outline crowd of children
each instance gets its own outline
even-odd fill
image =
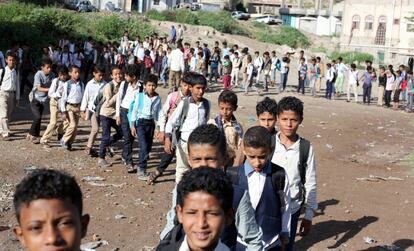
[[[182,36],[170,39],[153,36],[131,41],[126,31],[119,45],[96,43],[90,38],[83,43],[64,38],[55,46],[45,47],[39,70],[29,91],[29,97],[33,120],[27,139],[48,149],[54,133],[64,149],[71,150],[76,137],[80,117],[90,122],[90,133],[85,148],[86,154],[98,158],[98,165],[103,168],[111,166],[105,157],[114,155],[114,143],[122,139],[122,159],[127,172],[138,172],[138,179],[153,185],[175,157],[176,167],[172,206],[167,216],[167,224],[162,232],[158,250],[292,250],[298,226],[301,235],[307,235],[311,229],[313,215],[317,208],[316,193],[316,175],[314,150],[310,142],[299,136],[298,129],[304,118],[302,101],[295,97],[285,97],[278,102],[266,96],[256,107],[258,125],[244,131],[235,114],[238,107],[238,96],[232,89],[241,86],[247,95],[253,87],[261,94],[279,82],[278,91],[285,91],[290,68],[291,52],[278,59],[275,51],[255,54],[254,59],[247,48],[228,47],[226,42],[216,42],[211,52],[206,43],[201,47],[198,41],[193,49],[189,43],[182,44]],[[313,97],[321,91],[322,78],[326,77],[326,98],[339,97],[343,92],[343,83],[348,80],[348,102],[352,88],[357,102],[359,82],[363,83],[363,102],[370,105],[372,84],[378,80],[379,87],[378,105],[391,106],[391,96],[395,110],[399,107],[400,95],[406,102],[408,110],[413,110],[413,73],[402,64],[396,72],[392,66],[380,67],[378,74],[369,61],[363,74],[359,73],[354,64],[348,67],[340,59],[324,65],[318,56],[308,61],[301,50],[299,57],[297,92],[304,94],[307,85]],[[14,230],[26,249],[35,250],[31,245],[44,245],[26,240],[25,225],[32,214],[39,214],[39,208],[45,207],[49,210],[69,210],[72,226],[77,233],[74,238],[52,244],[58,247],[79,247],[80,239],[85,235],[89,217],[82,214],[82,195],[74,179],[56,171],[42,170],[24,179],[17,188],[15,196],[15,208],[19,226]],[[6,67],[1,70],[0,109],[0,132],[6,141],[10,138],[9,118],[14,106],[24,92],[19,83],[18,52],[10,50],[5,57]],[[223,80],[223,89],[218,98],[219,116],[210,119],[211,102],[203,96],[213,80]],[[164,144],[164,151],[161,161],[153,174],[146,171],[154,137]],[[45,132],[40,136],[43,111],[48,103],[50,110],[50,120]],[[171,90],[164,104],[156,91],[159,82]],[[139,146],[139,161],[134,165],[132,144],[136,138]],[[95,141],[101,127],[102,138],[97,151]],[[303,208],[304,218],[298,223]],[[53,188],[53,193],[42,192]],[[47,218],[54,214],[43,214]],[[277,80],[277,70],[281,76]],[[43,190],[38,185],[44,184]]]

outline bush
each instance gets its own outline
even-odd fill
[[[374,56],[368,53],[354,52],[343,52],[333,51],[329,56],[329,58],[337,60],[340,56],[341,57],[343,58],[343,62],[347,64],[355,63],[358,65],[368,60],[372,61],[374,60]]]
[[[256,35],[256,37],[259,41],[281,45],[285,44],[293,48],[299,48],[297,47],[305,48],[309,47],[310,43],[307,37],[297,29],[287,26],[282,26],[279,32],[273,32],[267,27],[264,29],[259,31]]]
[[[154,9],[152,10],[150,10],[145,13],[147,17],[154,20],[165,21],[171,21],[166,17],[168,17],[167,12],[167,11],[162,13]],[[175,20],[175,17],[174,18]]]
[[[185,9],[180,9],[175,12],[176,22],[181,23],[183,23],[193,25],[198,25],[199,23],[199,21],[197,15],[193,12],[189,10]]]

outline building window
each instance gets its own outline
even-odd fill
[[[408,22],[406,31],[409,32],[414,32],[414,23],[409,23]]]
[[[352,18],[352,29],[359,29],[360,23],[360,16],[358,15],[354,15]]]
[[[385,45],[386,39],[386,21],[387,21],[385,16],[380,16],[378,25],[375,40],[375,44],[380,45]]]
[[[394,19],[393,24],[395,25],[399,25],[400,23],[400,19]]]
[[[160,4],[160,0],[154,0],[153,3],[153,5],[159,5]]]
[[[374,17],[371,15],[370,15],[366,17],[365,20],[365,30],[372,30],[373,28]]]

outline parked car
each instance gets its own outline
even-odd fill
[[[76,10],[76,11],[78,10],[78,6],[79,0],[71,0],[73,1],[66,2],[64,5],[65,8],[72,10]]]
[[[77,6],[77,11],[80,12],[96,12],[99,10],[94,6],[92,5],[90,1],[86,0],[82,0],[81,2],[80,0]]]
[[[234,11],[231,13],[231,17],[235,19],[242,20],[248,20],[250,18],[250,14],[240,11]]]
[[[191,10],[193,11],[197,11],[201,9],[201,4],[197,3],[191,3]]]
[[[111,12],[122,12],[122,9],[115,6],[116,5],[112,2],[110,1],[106,3],[105,6],[105,10]]]
[[[173,7],[176,9],[191,9],[192,5],[191,3],[183,2],[184,3],[180,3]]]
[[[256,18],[255,21],[258,22],[268,24],[282,24],[283,22],[278,16],[270,15],[267,15]]]

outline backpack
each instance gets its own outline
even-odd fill
[[[300,150],[299,156],[299,160],[298,167],[300,175],[302,187],[302,190],[306,189],[304,187],[304,186],[306,182],[306,172],[308,165],[307,166],[307,161],[309,156],[310,146],[310,141],[307,140],[303,138],[300,139],[299,152]],[[305,194],[304,192],[303,195]]]
[[[126,94],[129,84],[128,82],[124,82],[123,88],[123,92],[121,98],[121,102],[122,102]],[[138,80],[137,84],[139,85],[139,91],[137,92],[143,92],[143,88],[142,81]]]
[[[115,87],[113,82],[112,81],[110,82],[105,84],[101,86],[96,97],[95,97],[93,109],[93,113],[94,111],[96,115],[99,116],[101,108],[104,102],[106,101],[103,93],[104,91],[105,86],[109,84],[111,89],[112,94],[113,92]]]
[[[175,127],[172,134],[172,141],[173,145],[177,145],[181,137],[181,130],[180,132],[181,127],[185,121],[187,117],[190,103],[189,98],[187,98],[183,100],[183,107],[180,119],[179,118],[179,122]],[[203,98],[202,101],[203,108],[205,109],[205,118],[206,122],[208,120],[208,116],[210,112],[210,105],[207,99]]]
[[[171,93],[171,97],[169,103],[169,107],[168,118],[170,117],[178,105],[181,100],[179,91],[178,91]]]
[[[146,56],[145,55],[144,62],[145,68],[152,68],[153,66],[153,62],[151,58],[152,57]]]
[[[281,70],[281,64],[280,59],[277,59],[276,63],[275,64],[276,69],[279,71]]]

